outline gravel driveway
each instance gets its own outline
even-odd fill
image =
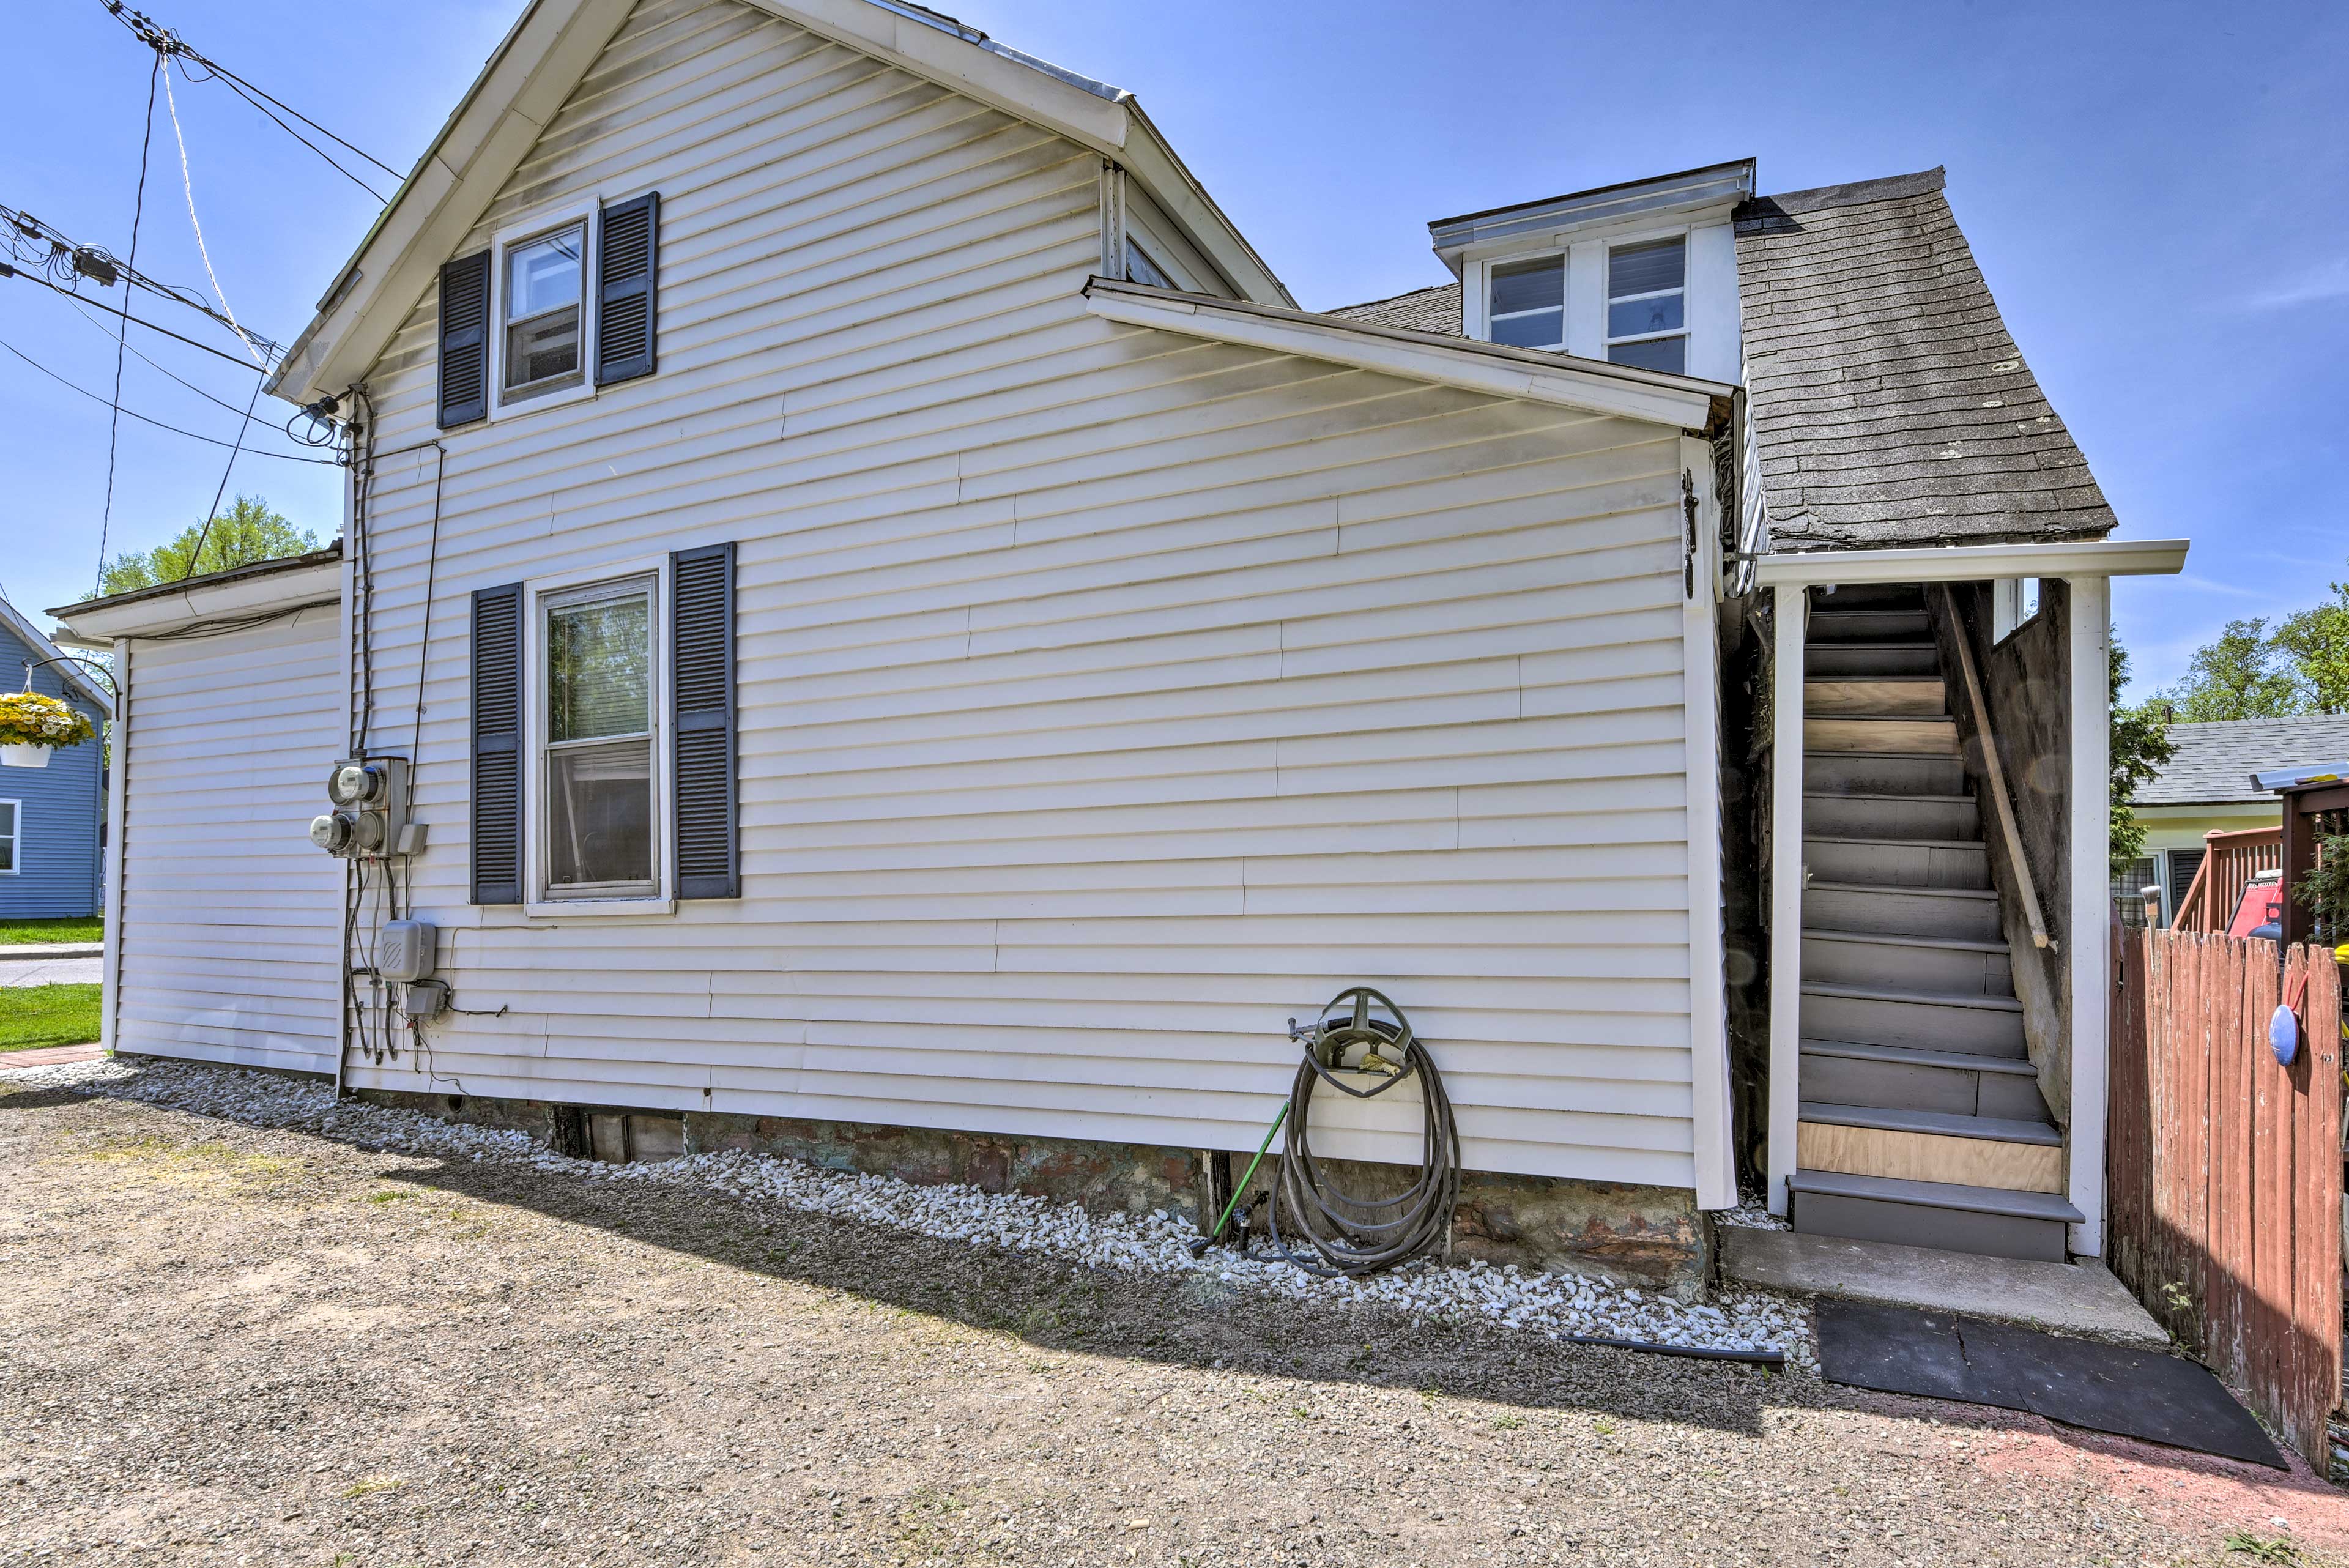
[[[1173,1284],[649,1182],[591,1182],[524,1165],[420,1158],[140,1102],[110,1086],[15,1089],[0,1076],[0,1563],[255,1563],[382,1568],[411,1563],[1321,1564],[1326,1563],[2259,1563],[2224,1538],[2292,1539],[2297,1562],[2349,1562],[2349,1507],[2322,1482],[2054,1428],[2034,1417],[1861,1394],[1749,1369],[1563,1346],[1515,1331],[1272,1302],[1199,1276]]]

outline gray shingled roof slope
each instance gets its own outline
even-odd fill
[[[2116,522],[2087,464],[2016,348],[1943,194],[1941,169],[1916,174],[1755,199],[1733,214],[1749,409],[1774,549],[1879,547],[1962,543],[2067,541],[2104,536]]]
[[[2279,797],[2250,787],[2252,773],[2349,760],[2349,716],[2297,716],[2289,718],[2174,724],[2167,729],[2175,754],[2155,778],[2139,786],[2133,796],[2137,805],[2167,805],[2246,802],[2275,803]]]
[[[1417,290],[1390,298],[1338,308],[1326,313],[1333,317],[1378,325],[1453,336],[1463,336],[1462,286],[1456,282]]]

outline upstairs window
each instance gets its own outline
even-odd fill
[[[1685,373],[1687,343],[1685,302],[1686,242],[1682,238],[1613,246],[1608,255],[1607,358],[1612,362],[1678,374]]]
[[[503,325],[503,386],[507,398],[525,397],[580,385],[583,379],[582,326],[585,295],[585,224],[581,223],[509,245],[504,254]]]
[[[1562,348],[1565,344],[1565,256],[1561,254],[1528,261],[1494,264],[1489,270],[1488,338],[1495,344],[1534,348]]]

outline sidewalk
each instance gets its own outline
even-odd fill
[[[0,963],[37,961],[64,959],[97,958],[103,955],[102,944],[96,942],[65,942],[55,943],[0,944]]]
[[[102,1048],[96,1041],[87,1044],[0,1053],[0,1071],[58,1065],[100,1059],[105,1054]]]

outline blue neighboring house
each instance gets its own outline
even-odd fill
[[[92,916],[103,909],[102,877],[106,787],[102,739],[54,752],[47,767],[0,767],[0,919]],[[9,601],[0,597],[0,690],[22,691],[27,664],[58,659],[62,651]],[[101,729],[113,711],[101,681],[79,665],[50,663],[31,671],[32,690],[67,700]]]

